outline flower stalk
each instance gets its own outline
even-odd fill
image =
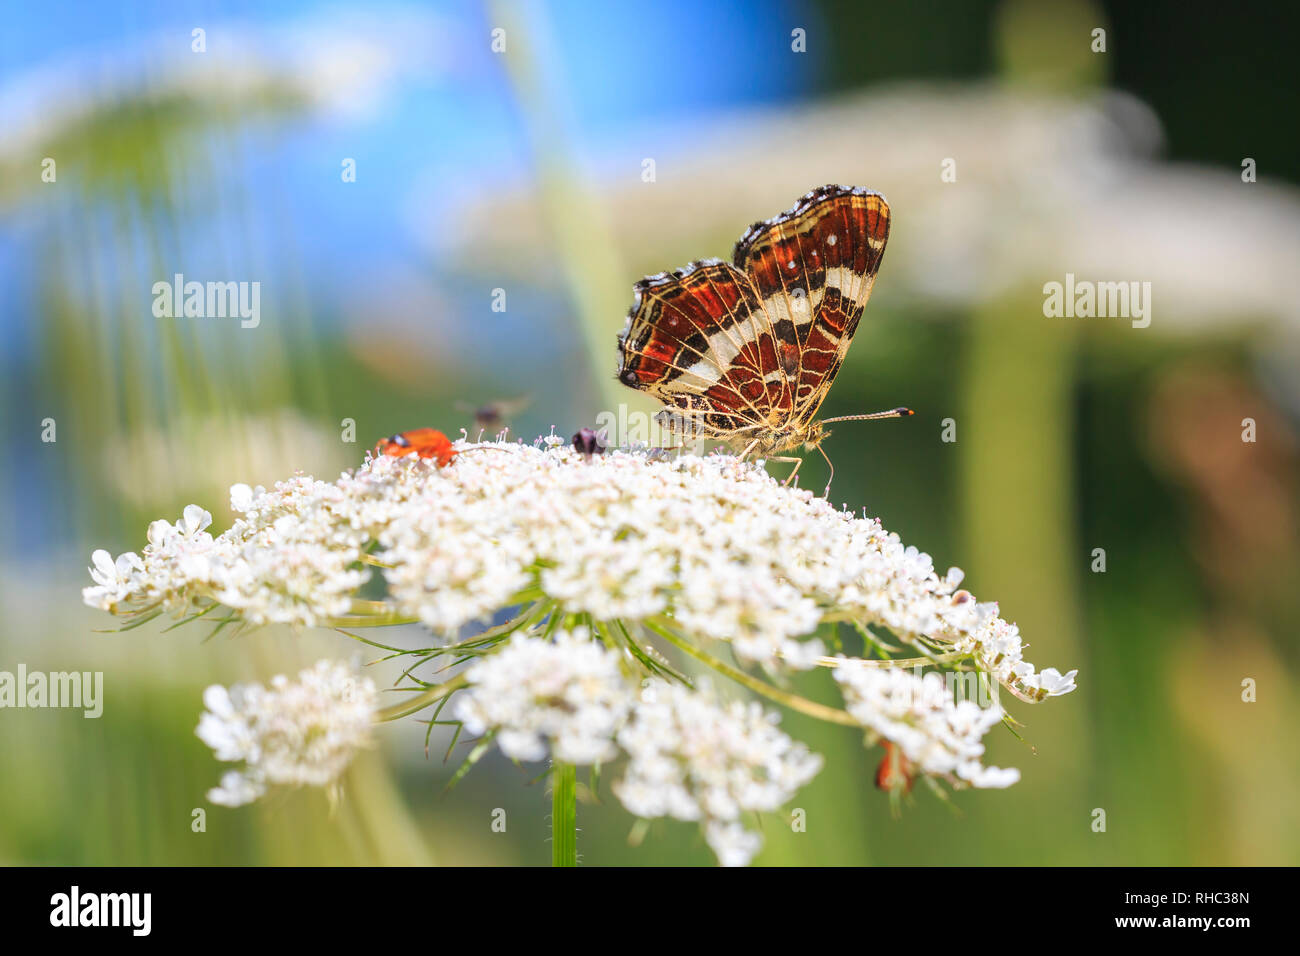
[[[465,686],[466,681],[463,675],[429,688],[417,695],[402,702],[376,711],[375,720],[382,722],[392,721],[418,712],[445,698]]]
[[[848,713],[807,699],[773,686],[713,656],[674,634],[671,630],[654,622],[647,622],[646,626],[662,638],[719,673],[767,698],[783,705],[790,709],[827,722],[848,726],[859,726],[858,722]]]
[[[576,780],[576,766],[560,761],[552,761],[551,775],[552,793],[552,865],[556,867],[573,867],[577,865]]]

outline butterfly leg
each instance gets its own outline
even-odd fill
[[[834,473],[834,467],[829,457],[820,445],[815,446],[827,462],[830,472],[824,493],[824,497],[829,499],[829,492]]]
[[[783,456],[769,457],[766,461],[773,462],[791,462],[795,463],[795,467],[783,482],[783,486],[789,486],[795,479],[803,460],[803,458]]]
[[[744,461],[752,450],[759,444],[760,439],[756,438],[747,445],[743,451],[739,454],[738,458],[740,461]]]

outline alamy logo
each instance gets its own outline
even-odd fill
[[[19,664],[16,672],[0,671],[0,708],[66,708],[83,709],[84,718],[99,718],[103,711],[103,672],[27,672],[26,664]]]
[[[69,893],[56,893],[51,898],[50,925],[56,927],[131,927],[134,936],[148,936],[151,930],[151,893],[81,893],[78,886],[73,885]]]
[[[665,409],[653,415],[639,410],[630,410],[625,403],[620,403],[616,411],[604,410],[596,415],[596,430],[604,433],[606,445],[624,448],[642,444],[652,447],[679,448],[702,455],[704,442],[707,437],[696,422],[673,410]]]
[[[1076,280],[1073,273],[1066,273],[1064,284],[1053,280],[1043,285],[1044,301],[1043,314],[1048,317],[1108,317],[1129,318],[1133,328],[1147,328],[1151,322],[1151,283],[1135,281],[1099,282],[1088,280]]]
[[[260,323],[260,282],[235,281],[202,283],[197,281],[185,281],[183,274],[176,273],[172,282],[162,281],[155,282],[152,287],[154,316],[160,318],[216,318],[239,317],[243,328],[256,328]]]

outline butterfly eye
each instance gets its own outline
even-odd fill
[[[401,447],[409,447],[410,443],[408,439],[404,435],[399,433],[392,436],[388,439],[388,441]]]
[[[620,380],[626,385],[631,386],[635,386],[640,382],[637,373],[631,369],[625,369],[620,375]]]

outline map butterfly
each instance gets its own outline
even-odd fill
[[[891,211],[883,195],[863,188],[828,185],[807,193],[787,212],[749,227],[736,245],[732,262],[707,258],[675,271],[649,276],[636,283],[626,328],[619,337],[619,382],[660,399],[667,407],[655,419],[673,434],[721,439],[744,458],[752,454],[775,461],[801,462],[800,458],[770,457],[802,446],[819,450],[830,422],[909,416],[908,408],[815,421],[818,410],[844,360],[878,272],[889,232]]]

